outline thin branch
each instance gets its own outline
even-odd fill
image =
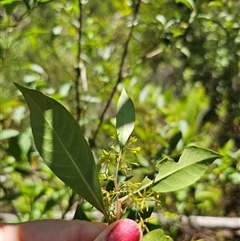
[[[76,105],[76,117],[77,121],[79,121],[81,116],[80,97],[79,86],[81,75],[81,64],[80,66],[81,61],[82,45],[82,29],[83,9],[83,5],[81,1],[82,0],[79,0],[79,15],[78,19],[79,23],[78,32],[78,47],[77,58],[76,75],[75,83]]]
[[[4,31],[10,28],[14,28],[18,27],[23,20],[29,16],[30,16],[33,11],[38,7],[38,3],[36,3],[31,9],[27,9],[25,13],[24,13],[19,17],[18,18],[14,23],[8,26],[0,27],[0,31]],[[14,17],[16,18],[12,13],[13,19]]]
[[[122,82],[123,78],[122,74],[125,60],[127,55],[129,43],[131,39],[132,35],[135,25],[136,18],[139,11],[141,0],[139,0],[137,4],[135,5],[132,22],[129,31],[126,41],[124,45],[123,52],[119,68],[118,76],[117,80],[115,84],[105,107],[100,117],[100,121],[98,126],[93,136],[92,143],[91,143],[93,147],[95,145],[95,141],[101,127],[106,113],[109,107],[115,93],[116,93],[117,87],[121,82]]]
[[[130,195],[127,195],[121,198],[117,197],[116,204],[116,220],[119,220],[121,218],[122,210],[122,205],[126,200],[130,199]]]
[[[121,149],[118,156],[116,165],[116,169],[115,174],[114,183],[116,194],[116,220],[119,220],[121,216],[121,203],[119,201],[119,193],[118,180],[118,176],[119,168],[121,160],[122,155],[123,151],[122,153],[122,147]]]

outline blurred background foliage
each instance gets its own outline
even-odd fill
[[[123,80],[118,86],[124,85],[135,105],[137,119],[134,133],[142,150],[138,158],[140,165],[137,171],[142,172],[150,169],[153,162],[167,154],[177,159],[185,146],[192,143],[220,152],[224,157],[215,161],[200,181],[192,186],[171,194],[164,194],[161,211],[170,216],[174,214],[189,215],[237,216],[240,212],[239,200],[240,170],[240,27],[239,17],[240,7],[238,0],[166,0],[143,0],[134,23],[134,28],[122,74]],[[1,220],[7,222],[15,222],[45,218],[64,218],[69,208],[78,198],[72,194],[70,189],[57,179],[45,165],[35,150],[29,123],[29,112],[21,96],[14,86],[13,81],[38,90],[56,98],[76,116],[76,93],[75,85],[77,68],[81,68],[81,83],[79,87],[81,115],[79,122],[87,139],[94,141],[93,150],[98,159],[103,148],[109,148],[112,144],[111,136],[114,132],[113,119],[116,114],[116,104],[119,92],[114,97],[95,140],[92,140],[99,125],[99,119],[116,83],[123,51],[137,2],[133,0],[115,1],[105,0],[83,1],[82,22],[81,56],[79,64],[77,60],[79,42],[78,34],[80,26],[79,17],[79,1],[17,0],[1,0],[0,11],[1,35],[0,44],[1,66],[1,174],[0,195]],[[179,237],[180,233],[178,227],[174,226],[167,232]],[[214,235],[220,240],[225,240],[224,236]]]

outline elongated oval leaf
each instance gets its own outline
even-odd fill
[[[197,181],[204,173],[208,167],[213,161],[222,156],[215,152],[211,151],[207,149],[194,146],[189,146],[184,149],[183,153],[178,163],[174,162],[171,158],[165,158],[158,162],[156,166],[159,172],[159,173],[154,180],[151,180],[147,177],[144,179],[138,189],[138,191],[147,188],[151,187],[154,191],[162,193],[167,192],[175,191],[190,185]]]
[[[17,84],[15,84],[24,96],[30,110],[31,125],[36,147],[39,153],[51,170],[64,182],[68,185],[76,192],[98,209],[104,213],[104,208],[101,190],[96,167],[92,152],[84,137],[78,124],[70,113],[59,103],[55,100],[35,90],[28,89]]]
[[[129,96],[127,94],[124,88],[123,88],[118,102],[117,109],[116,124],[118,137],[120,142],[124,145],[126,143],[134,128],[135,116],[135,111],[133,103]]]

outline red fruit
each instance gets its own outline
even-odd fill
[[[107,241],[140,241],[141,237],[141,231],[137,224],[137,223],[132,220],[128,219],[121,219],[123,220],[119,220],[118,222],[110,232],[107,238]]]

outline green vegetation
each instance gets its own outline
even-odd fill
[[[0,202],[3,222],[15,222],[46,218],[65,218],[74,203],[79,203],[74,217],[91,220],[96,219],[95,207],[103,213],[107,221],[112,221],[120,215],[138,220],[146,231],[160,228],[175,240],[184,240],[179,222],[168,229],[154,219],[148,219],[150,214],[159,210],[166,216],[187,215],[237,216],[240,212],[239,199],[240,169],[240,70],[239,5],[237,0],[219,1],[122,1],[83,1],[79,6],[78,1],[17,1],[2,0],[1,5],[1,38],[0,42],[1,64],[1,192]],[[180,160],[184,162],[193,161],[192,167],[168,174],[163,178],[161,170],[166,174],[170,167],[174,169],[176,164],[168,159]],[[126,193],[133,193],[131,206],[122,203],[122,212],[116,213],[115,201],[124,197]],[[85,183],[85,187],[63,177],[69,173]],[[217,240],[229,240],[218,230],[211,236]],[[123,195],[116,194],[116,176]],[[174,184],[170,187],[162,182],[165,178]],[[84,166],[84,170],[75,164],[77,159]],[[17,83],[25,98],[17,90],[13,83]],[[61,171],[58,162],[69,167]],[[196,178],[189,178],[190,173],[196,175],[196,171],[200,171]],[[68,147],[64,152],[61,148],[62,142]],[[116,173],[117,159],[122,160]],[[55,174],[67,184],[71,189],[58,179]],[[180,177],[183,183],[175,181]],[[196,150],[194,146],[204,147]],[[89,203],[83,202],[85,198]]]

